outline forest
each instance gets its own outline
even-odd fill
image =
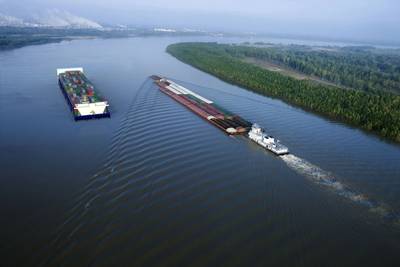
[[[150,28],[130,28],[121,30],[117,28],[108,28],[104,30],[92,29],[57,28],[45,27],[4,27],[0,26],[0,50],[9,50],[19,48],[30,45],[36,45],[59,42],[68,40],[72,40],[82,38],[102,38],[106,39],[111,38],[125,38],[138,36],[142,37],[153,36],[189,36],[206,35],[206,33],[200,32],[187,32],[183,31],[171,32],[157,32]]]
[[[393,49],[378,49],[373,47],[365,46],[331,47],[317,47],[301,45],[276,45],[260,43],[253,45],[247,44],[243,45],[226,45],[224,50],[229,54],[235,57],[242,58],[254,58],[264,60],[282,65],[305,74],[319,77],[324,80],[343,86],[366,91],[384,90],[400,94],[400,51]]]
[[[383,90],[370,89],[366,90],[350,90],[322,84],[318,84],[305,80],[297,80],[291,77],[267,70],[252,64],[244,62],[240,59],[241,54],[247,56],[255,51],[253,47],[247,47],[231,45],[223,45],[215,43],[180,43],[167,46],[167,52],[178,59],[199,69],[230,83],[238,85],[263,95],[280,99],[288,103],[330,118],[347,123],[396,142],[400,142],[400,96]],[[247,49],[252,52],[246,54]]]
[[[106,31],[102,31],[94,29],[79,29],[45,28],[11,27],[0,27],[0,50],[7,50],[24,47],[30,45],[38,45],[42,44],[60,42],[66,40],[72,40],[76,38],[113,38],[128,37],[131,32]]]

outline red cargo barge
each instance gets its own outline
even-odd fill
[[[196,114],[230,135],[241,134],[247,133],[251,126],[251,124],[240,117],[236,115],[228,114],[228,112],[220,110],[213,102],[176,83],[168,79],[153,75],[151,77],[159,87],[160,90]]]

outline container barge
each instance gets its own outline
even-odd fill
[[[249,131],[251,124],[240,117],[220,108],[210,100],[205,98],[190,90],[168,79],[153,75],[151,77],[158,86],[161,91],[175,100],[202,118],[206,120],[229,135],[234,135],[245,134]]]
[[[82,68],[67,68],[65,69],[57,69],[57,75],[60,88],[67,101],[68,104],[73,114],[75,120],[82,120],[95,118],[110,117],[109,106],[108,102],[94,90],[94,86],[85,76]]]

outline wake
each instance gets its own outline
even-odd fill
[[[281,158],[287,165],[289,167],[301,175],[306,177],[311,181],[326,188],[343,197],[351,201],[359,204],[369,209],[369,211],[377,214],[386,220],[388,220],[394,223],[400,223],[400,216],[391,211],[389,207],[388,207],[382,203],[377,202],[370,199],[365,195],[358,192],[352,189],[335,178],[334,175],[305,160],[291,154],[281,156]]]

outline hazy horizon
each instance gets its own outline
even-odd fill
[[[115,0],[111,2],[103,0],[89,0],[84,2],[76,0],[71,0],[67,2],[56,0],[22,0],[17,3],[10,0],[0,0],[0,13],[22,17],[32,17],[46,10],[55,9],[64,11],[93,20],[102,24],[122,24],[152,26],[183,27],[208,30],[243,32],[268,33],[272,34],[327,37],[335,39],[344,39],[357,41],[392,42],[396,43],[400,42],[399,15],[400,3],[394,0],[370,1],[355,0],[350,2],[342,0],[331,2],[325,2],[313,0],[295,1],[291,0],[273,1],[252,0],[236,2],[224,0],[215,1],[205,0],[201,1],[163,0],[154,0],[150,2],[142,0],[132,2],[125,0]]]

